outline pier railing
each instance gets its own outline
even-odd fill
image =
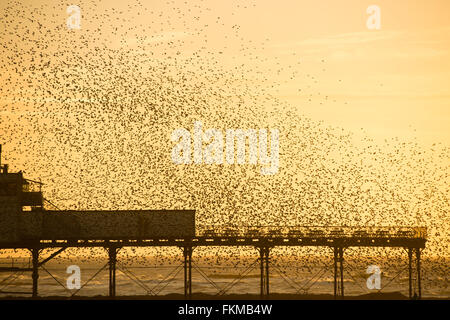
[[[260,237],[275,238],[402,238],[425,239],[427,235],[426,227],[410,227],[406,226],[396,227],[372,227],[328,226],[237,226],[233,227],[227,226],[197,226],[197,235],[204,237],[235,237],[256,238]]]

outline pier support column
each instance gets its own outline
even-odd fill
[[[412,248],[408,248],[408,275],[409,293],[409,299],[412,299],[413,296],[412,291],[413,290],[412,285],[412,280],[413,282],[412,275],[412,264],[413,250]]]
[[[338,260],[338,249],[339,248],[335,247],[333,249],[334,252],[333,267],[334,273],[333,271],[334,281],[334,299],[338,298],[337,297],[338,291],[338,284],[337,280],[338,270],[337,264]]]
[[[269,278],[270,280],[269,271],[269,258],[270,248],[268,247],[260,247],[259,249],[258,247],[260,254],[260,293],[261,297],[268,296],[269,296],[270,293],[269,288]]]
[[[343,252],[345,250],[341,247],[334,247],[334,297],[336,300],[339,296],[344,299],[344,278],[343,273],[344,275],[343,261],[344,263]]]
[[[192,253],[193,249],[192,246],[185,246],[183,251],[184,257],[184,294],[186,299],[190,299],[192,295]]]
[[[39,269],[38,271],[39,265],[39,249],[37,248],[33,248],[32,250],[31,248],[32,258],[32,297],[35,298],[38,296],[38,287]]]
[[[418,299],[421,299],[421,252],[420,248],[416,248],[416,259],[417,275],[417,279],[418,295]]]
[[[109,257],[109,296],[111,297],[115,297],[116,295],[116,272],[117,252],[117,248],[113,246],[114,247],[109,247],[107,248]]]
[[[342,300],[344,297],[344,271],[343,264],[344,260],[343,255],[343,251],[344,251],[342,247],[341,246],[339,253],[340,270],[341,282],[341,294]]]
[[[414,248],[410,247],[407,248],[408,256],[408,274],[409,296],[410,299],[421,299],[421,292],[422,294],[421,285],[421,248]],[[415,259],[413,258],[415,254]]]

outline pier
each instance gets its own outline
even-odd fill
[[[117,296],[116,285],[117,251],[125,247],[178,247],[183,258],[184,280],[184,295],[187,300],[192,297],[192,275],[193,263],[192,252],[199,247],[254,247],[260,270],[260,297],[267,298],[270,294],[270,251],[277,247],[328,247],[333,258],[334,297],[341,300],[345,295],[344,284],[345,272],[343,263],[346,249],[353,247],[369,247],[404,248],[408,254],[409,298],[421,298],[421,252],[425,247],[427,232],[426,227],[408,226],[351,227],[347,226],[279,226],[255,225],[234,227],[230,226],[196,226],[195,210],[60,210],[43,196],[42,183],[24,178],[22,172],[10,173],[7,164],[0,166],[0,249],[27,250],[31,256],[31,265],[28,269],[14,266],[0,268],[0,272],[31,272],[32,284],[32,292],[0,292],[8,294],[29,294],[37,299],[39,291],[39,268],[69,247],[80,248],[100,247],[107,251],[109,275],[109,296],[113,298]],[[47,257],[41,257],[42,250],[51,248],[56,250]],[[46,205],[58,209],[48,210]]]
[[[22,249],[30,251],[32,258],[32,267],[21,269],[17,267],[0,269],[3,272],[31,271],[33,284],[31,296],[38,297],[38,289],[39,267],[49,261],[67,248],[72,247],[84,248],[93,247],[105,248],[108,253],[109,283],[109,297],[116,297],[116,271],[117,251],[123,247],[178,247],[183,258],[184,278],[184,294],[186,299],[190,299],[192,295],[192,254],[196,247],[215,247],[219,246],[252,247],[256,249],[260,267],[260,294],[262,299],[270,295],[270,253],[273,248],[283,246],[295,247],[302,246],[329,247],[333,258],[334,290],[333,294],[336,299],[341,299],[345,297],[344,282],[344,276],[345,272],[343,264],[346,249],[352,247],[383,247],[388,248],[399,247],[405,249],[408,256],[409,298],[413,298],[414,292],[421,299],[421,251],[425,248],[426,238],[426,228],[420,227],[320,227],[276,227],[258,226],[256,227],[243,227],[235,229],[218,227],[209,227],[193,237],[182,238],[160,237],[151,238],[83,239],[58,239],[34,241],[7,244],[3,243],[0,249]],[[46,258],[40,259],[40,251],[49,248],[57,250]]]

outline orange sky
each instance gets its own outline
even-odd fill
[[[335,1],[142,1],[143,8],[129,7],[137,2],[124,0],[79,1],[82,12],[81,29],[68,32],[65,28],[67,14],[61,1],[23,0],[23,17],[7,17],[22,22],[21,28],[0,21],[2,42],[1,53],[13,54],[16,46],[32,45],[21,38],[36,31],[37,37],[41,36],[35,19],[49,31],[47,55],[58,53],[59,41],[63,39],[64,54],[71,56],[71,50],[86,50],[86,58],[94,46],[116,49],[130,50],[136,56],[141,52],[150,53],[163,64],[176,57],[181,61],[188,61],[193,52],[200,52],[200,57],[192,67],[201,78],[205,73],[198,72],[203,57],[214,57],[205,63],[205,68],[230,69],[239,77],[242,69],[243,84],[270,86],[270,94],[288,102],[294,110],[326,125],[337,126],[356,133],[363,129],[369,136],[380,140],[399,137],[409,141],[415,138],[426,144],[438,142],[448,145],[450,134],[450,88],[448,82],[450,71],[450,22],[448,18],[450,4],[447,0],[376,1],[349,0]],[[259,189],[248,190],[246,171],[237,175],[233,168],[220,174],[209,167],[204,167],[204,173],[191,168],[174,167],[165,149],[152,150],[156,143],[145,135],[153,130],[156,138],[166,137],[155,127],[126,117],[98,125],[103,115],[101,102],[90,110],[92,117],[71,108],[71,99],[77,102],[72,89],[56,91],[66,93],[70,99],[62,103],[40,88],[31,106],[36,118],[42,115],[36,140],[17,138],[35,129],[22,123],[11,132],[2,131],[9,125],[2,122],[2,114],[24,113],[25,100],[32,98],[34,87],[23,91],[16,83],[32,81],[28,69],[20,76],[13,72],[14,66],[5,64],[0,54],[0,136],[10,139],[3,150],[12,169],[24,170],[32,180],[41,177],[46,183],[46,196],[58,204],[76,209],[105,206],[146,207],[153,205],[189,206],[192,188],[210,200],[209,206],[193,201],[199,212],[215,207],[214,198],[224,199],[224,209],[218,207],[219,214],[226,213],[236,220],[246,210],[259,206],[268,210]],[[77,65],[82,85],[90,86],[95,80],[103,85],[98,95],[107,98],[109,91],[129,89],[123,84],[140,85],[133,72],[114,89],[115,83],[108,83],[98,64],[91,67]],[[404,185],[407,196],[412,194],[409,189],[422,191],[425,170],[421,170],[421,159],[405,156],[397,167],[414,176],[414,181],[399,178],[393,188]],[[53,102],[65,105],[60,110],[75,110],[72,120],[61,116],[64,124],[57,132],[45,131],[48,114],[40,114],[44,105],[50,109]],[[282,194],[293,198],[285,202],[298,204],[294,188],[303,186],[290,172],[296,167],[283,167],[286,179],[279,178],[282,188],[274,183],[274,190],[290,190]],[[296,175],[305,174],[307,179],[324,171],[304,172],[303,159],[313,159],[315,155],[282,149],[284,164],[294,158],[300,163]],[[368,30],[366,7],[376,3],[381,9],[381,30]],[[448,166],[434,171],[444,176],[439,185],[442,189],[440,216],[448,220],[448,189],[444,186],[448,175]],[[132,105],[132,111],[140,115],[152,108],[141,101],[140,105]],[[70,67],[65,75],[52,78],[53,83],[75,78]],[[415,201],[425,208],[427,204],[419,196],[408,204],[412,207],[409,218],[413,217]],[[177,178],[192,182],[194,187],[182,188]],[[27,58],[16,57],[20,67],[29,67]],[[190,177],[202,173],[205,177],[205,185]],[[37,14],[33,9],[45,4],[45,15]],[[91,47],[76,47],[87,37]],[[387,169],[397,173],[388,160],[382,158]],[[310,191],[314,200],[314,189],[308,186],[296,192]],[[215,184],[225,189],[223,194],[214,189]],[[261,185],[272,181],[253,178]],[[0,11],[5,9],[9,2],[1,1]],[[55,58],[62,70],[63,57]],[[41,152],[42,141],[51,143]],[[5,82],[8,75],[18,82]],[[114,66],[120,73],[125,64]],[[243,189],[227,193],[234,186]],[[302,194],[304,203],[312,202]],[[225,184],[217,176],[229,179]],[[301,219],[308,216],[299,210]],[[268,98],[266,108],[273,107]],[[145,121],[153,120],[149,112]],[[253,192],[256,198],[245,198]],[[167,140],[158,141],[167,147]],[[229,91],[242,89],[239,85]],[[191,79],[193,88],[197,79]],[[334,199],[339,203],[341,194]],[[274,196],[273,203],[280,203]],[[446,164],[447,158],[439,159]]]
[[[144,1],[143,5],[150,11],[163,13],[159,21],[148,21],[146,14],[129,11],[136,23],[149,25],[144,34],[131,32],[122,38],[109,38],[111,46],[120,46],[123,40],[127,40],[127,46],[132,46],[137,37],[146,36],[149,48],[174,39],[185,39],[185,45],[178,48],[185,53],[200,44],[192,29],[203,30],[202,37],[208,37],[205,50],[226,50],[239,53],[243,39],[253,42],[252,56],[243,54],[231,59],[231,55],[223,57],[223,63],[236,63],[236,58],[248,66],[255,64],[269,68],[280,67],[286,72],[280,75],[266,75],[269,79],[281,84],[276,94],[296,106],[299,112],[310,116],[314,119],[355,131],[364,128],[371,136],[384,138],[393,136],[416,137],[427,142],[448,142],[450,137],[450,88],[447,80],[450,70],[450,23],[448,17],[450,2],[443,0],[363,1],[359,0],[325,1],[316,2],[295,0],[279,2],[270,1],[190,1],[186,4],[182,2],[160,1]],[[82,5],[82,29],[75,32],[82,34],[90,27],[111,28],[132,28],[127,21],[127,26],[100,24],[98,17],[102,13],[100,8],[126,11],[129,4],[134,1],[100,1],[95,13]],[[367,30],[366,25],[367,15],[366,8],[372,4],[377,4],[381,9],[381,30]],[[52,10],[51,6],[55,1],[30,0],[21,2],[38,7],[42,4],[49,5],[48,12],[56,15],[64,25],[67,14],[59,9]],[[289,81],[289,65],[296,65],[300,61],[296,81]],[[194,19],[180,19],[181,14],[193,13]],[[7,5],[8,1],[1,1],[0,10]],[[46,25],[51,22],[41,19],[40,23]],[[3,103],[12,97],[2,96]],[[238,34],[233,32],[238,28]]]

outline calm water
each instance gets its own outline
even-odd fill
[[[181,267],[177,269],[178,262],[172,265],[147,265],[129,263],[125,266],[119,262],[116,279],[116,291],[118,296],[135,295],[183,293],[183,271]],[[99,262],[49,262],[40,270],[39,285],[39,296],[69,296],[77,290],[69,290],[65,288],[67,277],[66,269],[71,263],[79,265],[81,272],[81,283],[84,287],[76,294],[80,296],[95,296],[108,294],[108,282],[109,274],[107,266],[94,277],[93,276],[106,264],[106,260]],[[255,264],[252,269],[248,264],[242,265],[221,267],[202,264],[199,262],[193,270],[193,292],[216,294],[221,290],[226,289],[226,293],[251,294],[259,294],[259,265]],[[288,293],[333,294],[333,276],[331,264],[323,263],[312,266],[299,266],[292,262],[270,266],[270,287],[272,293]],[[401,263],[397,266],[380,265],[382,272],[381,280],[382,292],[399,292],[408,295],[408,273],[405,262]],[[423,297],[450,297],[449,282],[445,271],[433,272],[434,266],[423,263]],[[357,295],[375,292],[366,288],[366,279],[370,276],[366,273],[367,263],[349,262],[345,267],[345,290],[347,295]],[[4,273],[0,274],[0,291],[8,291],[31,292],[31,272],[19,273]],[[27,261],[15,262],[16,266],[27,266]],[[0,293],[0,296],[26,296],[15,294]],[[2,265],[12,264],[10,260],[3,260]]]

